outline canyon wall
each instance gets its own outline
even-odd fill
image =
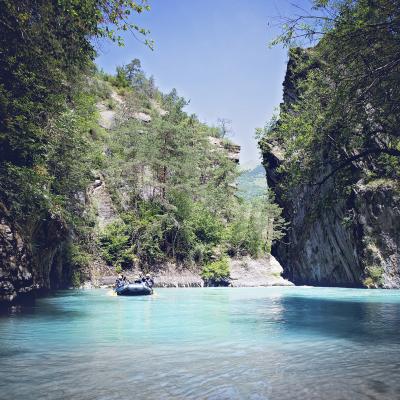
[[[289,225],[286,237],[274,246],[273,253],[285,268],[285,276],[296,284],[304,284],[324,286],[335,286],[400,288],[400,193],[398,181],[387,179],[365,180],[365,174],[360,165],[352,165],[350,170],[354,177],[353,184],[338,194],[332,195],[335,190],[335,180],[329,179],[320,184],[305,183],[289,189],[284,185],[285,175],[285,150],[279,142],[266,139],[262,142],[263,160],[269,187],[275,192],[278,204],[283,208],[284,216]],[[287,110],[298,98],[297,81],[302,78],[295,71],[295,60],[292,56],[289,61],[284,84],[284,100],[280,107]],[[327,159],[315,181],[320,182],[333,167]]]

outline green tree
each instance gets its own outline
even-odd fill
[[[215,147],[209,140],[213,130],[200,122],[195,116],[186,114],[183,109],[187,102],[174,91],[165,95],[157,91],[150,94],[142,89],[147,87],[147,76],[143,81],[129,80],[129,89],[124,95],[124,105],[116,129],[111,133],[110,149],[113,156],[106,174],[116,194],[124,198],[124,206],[133,211],[139,222],[145,218],[142,213],[143,207],[150,206],[158,231],[150,237],[163,255],[158,260],[169,258],[181,262],[204,262],[210,258],[223,239],[223,229],[231,213],[230,206],[236,201],[234,181],[237,175],[237,167],[227,156],[227,149]],[[143,265],[157,258],[145,256],[145,252],[139,253],[139,248],[143,250],[143,243],[150,242],[142,236],[138,236],[132,241],[135,253],[141,260],[148,259]],[[141,72],[138,62],[134,60],[131,65],[120,69],[126,71],[127,76]],[[144,226],[143,235],[153,229],[153,224]],[[152,119],[141,120],[140,112],[148,114]]]
[[[91,176],[91,170],[100,164],[103,157],[94,136],[97,116],[95,107],[96,95],[91,84],[94,73],[93,61],[95,56],[94,38],[108,38],[123,44],[117,32],[131,29],[144,36],[146,41],[147,31],[125,21],[130,13],[140,14],[148,8],[145,1],[136,2],[129,0],[57,0],[20,1],[4,0],[0,5],[0,184],[0,202],[8,210],[13,221],[17,222],[25,241],[32,244],[33,258],[39,266],[43,255],[50,248],[63,253],[61,259],[67,258],[66,263],[77,272],[69,277],[77,284],[84,275],[76,264],[85,262],[86,257],[75,257],[85,253],[90,243],[91,223],[89,213],[84,213],[85,191]],[[71,238],[80,242],[79,252],[69,251]],[[37,276],[42,273],[38,267]]]
[[[273,242],[282,238],[285,234],[286,224],[281,215],[282,211],[273,201],[272,192],[267,193],[247,201],[242,200],[235,211],[234,216],[228,227],[228,234],[227,238],[228,244],[228,252],[232,255],[250,255],[256,258],[265,254],[270,253]]]
[[[115,128],[109,134],[108,144],[111,156],[107,161],[108,165],[104,172],[114,197],[120,208],[122,222],[115,223],[104,231],[100,244],[105,258],[111,264],[127,267],[138,266],[146,270],[169,260],[178,263],[208,265],[213,260],[223,258],[228,252],[233,255],[261,255],[269,251],[272,241],[280,238],[283,225],[279,208],[265,198],[242,206],[237,196],[236,179],[238,175],[237,165],[228,157],[229,140],[215,142],[215,129],[200,122],[195,115],[189,115],[183,110],[187,102],[174,90],[165,95],[155,88],[151,93],[147,92],[148,79],[143,72],[139,60],[134,60],[127,66],[118,68],[117,73],[124,72],[128,85],[123,95],[123,102]],[[118,89],[118,83],[111,77],[100,75],[99,79],[106,79]],[[135,262],[122,263],[127,253],[134,256]],[[145,78],[136,79],[138,73]]]
[[[126,22],[125,17],[132,12],[140,13],[148,8],[145,2],[89,0],[81,1],[64,0],[55,2],[46,0],[32,2],[23,0],[18,2],[5,0],[1,3],[0,24],[1,28],[0,43],[2,50],[0,54],[0,68],[2,72],[0,79],[0,199],[11,211],[16,210],[22,205],[18,200],[18,193],[38,193],[47,186],[45,180],[54,180],[47,170],[48,151],[54,156],[54,141],[49,133],[54,127],[54,122],[61,114],[69,109],[75,109],[74,101],[79,97],[78,92],[86,74],[91,74],[95,50],[91,41],[92,37],[107,37],[118,41],[117,30],[135,29],[145,36],[147,32]],[[46,200],[40,201],[33,197],[30,203],[43,204]],[[73,146],[75,135],[68,146]],[[28,199],[23,198],[23,204],[29,203]],[[29,182],[30,190],[23,187]],[[69,136],[65,136],[63,140],[69,140]],[[36,182],[37,188],[31,188]]]

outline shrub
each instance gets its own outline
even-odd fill
[[[383,275],[384,271],[382,267],[376,266],[368,266],[365,271],[366,273],[366,277],[363,282],[364,286],[368,287],[369,288],[377,288],[383,285]]]
[[[122,272],[122,268],[121,265],[118,264],[115,268],[115,272],[118,274],[120,274]]]
[[[155,210],[147,209],[142,209],[137,216],[134,212],[126,213],[121,215],[121,220],[116,221],[105,227],[99,238],[99,243],[102,253],[103,258],[111,265],[120,265],[122,269],[127,269],[138,263],[142,266],[153,265],[162,260],[164,255],[160,247],[164,240],[163,220],[157,215]]]
[[[72,265],[76,267],[87,267],[90,261],[90,255],[78,245],[74,243],[71,243],[68,250],[70,259]]]
[[[67,246],[65,253],[67,264],[69,265],[70,283],[74,287],[79,287],[83,283],[85,276],[84,270],[89,264],[90,260],[90,256],[82,247],[75,243],[71,242]]]
[[[114,99],[110,98],[111,99],[107,99],[106,103],[106,107],[110,110],[115,110],[117,106],[117,102]]]
[[[123,221],[116,221],[105,227],[99,238],[100,245],[104,259],[111,265],[119,265],[122,267],[128,267],[129,261],[128,257],[123,257],[129,247],[129,243],[130,239],[128,233],[128,229]]]
[[[96,97],[97,99],[104,100],[108,99],[111,97],[111,93],[112,91],[109,83],[99,77],[95,77],[90,83],[90,88],[92,92]]]
[[[221,241],[223,233],[223,225],[219,219],[214,215],[203,207],[198,206],[194,208],[191,217],[191,225],[196,238],[199,242],[212,244],[217,245]]]
[[[83,282],[82,274],[81,271],[73,271],[71,278],[71,285],[75,288],[79,288]]]
[[[228,253],[233,256],[238,255],[249,255],[256,258],[266,253],[270,253],[273,241],[279,239],[283,236],[286,224],[281,215],[281,209],[274,203],[269,193],[262,195],[248,201],[243,201],[238,207],[234,214],[234,217],[230,223],[226,232],[228,247]]]
[[[200,242],[195,244],[194,245],[190,253],[190,254],[189,258],[196,263],[201,265],[209,262],[214,252],[213,253],[214,248],[212,245],[206,244]]]
[[[228,280],[230,275],[228,259],[225,257],[221,259],[207,264],[203,268],[201,275],[207,286],[226,286],[229,284]]]

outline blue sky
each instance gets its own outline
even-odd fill
[[[134,19],[137,23],[151,31],[150,37],[156,42],[154,51],[150,50],[129,34],[125,35],[125,47],[121,48],[114,44],[105,42],[99,43],[97,63],[105,72],[113,73],[116,66],[126,64],[134,58],[139,58],[146,73],[154,76],[158,87],[165,93],[176,87],[179,94],[191,101],[186,110],[190,113],[194,113],[203,121],[215,125],[219,117],[231,120],[233,132],[232,140],[241,146],[241,164],[257,164],[259,156],[254,134],[255,128],[263,126],[271,117],[282,98],[282,84],[286,68],[287,50],[280,47],[269,49],[268,44],[279,32],[276,17],[280,15],[289,15],[296,12],[291,3],[299,5],[309,4],[308,0],[153,0],[149,0],[151,11]]]

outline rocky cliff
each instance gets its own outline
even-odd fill
[[[12,222],[7,211],[4,206],[0,204],[0,258],[1,262],[0,267],[0,302],[9,302],[14,300],[19,295],[31,292],[34,287],[31,262],[32,258],[30,252],[20,234],[17,228]]]
[[[69,266],[64,257],[64,247],[68,241],[68,233],[65,226],[58,218],[50,216],[28,223],[23,227],[19,226],[13,220],[5,206],[0,203],[0,303],[8,303],[34,293],[39,290],[64,287],[69,281]]]
[[[275,245],[273,252],[284,267],[286,277],[297,284],[304,284],[328,286],[360,286],[394,288],[400,288],[400,189],[397,181],[386,179],[366,180],[364,172],[359,164],[352,165],[353,183],[343,190],[337,191],[333,180],[329,179],[318,185],[308,184],[300,185],[287,191],[285,187],[285,150],[279,142],[266,139],[261,143],[268,184],[275,191],[277,203],[284,209],[284,216],[290,225],[285,239]],[[301,77],[294,72],[294,59],[290,58],[284,83],[284,101],[280,109],[288,109],[298,99],[297,82]],[[332,167],[327,159],[318,175],[321,180]]]

